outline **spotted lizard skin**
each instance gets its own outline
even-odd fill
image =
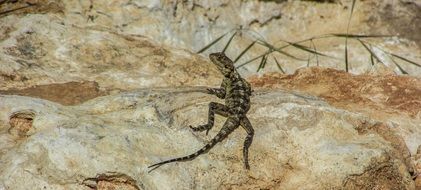
[[[216,95],[218,98],[225,99],[225,105],[220,103],[214,102],[209,102],[208,122],[206,124],[195,127],[189,126],[194,131],[206,131],[206,136],[209,130],[214,126],[214,118],[216,114],[226,117],[227,119],[218,134],[207,144],[201,149],[192,154],[182,157],[175,158],[160,162],[149,166],[150,170],[151,171],[167,163],[191,160],[208,151],[215,145],[225,139],[233,131],[240,126],[247,132],[243,147],[243,156],[244,166],[246,169],[250,169],[248,161],[248,150],[252,142],[254,134],[254,130],[246,114],[250,108],[250,98],[252,90],[250,85],[246,80],[241,77],[235,68],[233,63],[224,53],[220,52],[221,53],[213,53],[209,55],[210,60],[216,65],[218,69],[224,76],[222,83],[220,88],[208,88],[207,91],[210,94]]]

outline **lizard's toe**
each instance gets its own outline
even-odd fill
[[[194,131],[196,131],[198,129],[194,127],[190,125],[189,124],[189,128],[193,130]]]
[[[189,124],[190,129],[191,129],[196,132],[197,131],[202,131],[202,130],[199,125],[199,127],[194,127],[190,125]]]
[[[210,128],[208,124],[204,124],[206,125],[200,125],[197,127],[193,127],[190,125],[189,127],[194,131],[200,131],[209,130]]]

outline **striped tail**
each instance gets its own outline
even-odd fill
[[[221,130],[212,140],[201,149],[194,153],[187,156],[176,158],[168,160],[154,164],[148,167],[148,168],[152,168],[149,172],[149,173],[154,170],[163,165],[168,163],[175,162],[185,161],[193,159],[209,150],[216,144],[220,141],[224,139],[231,131],[226,131]]]

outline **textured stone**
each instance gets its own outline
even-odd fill
[[[16,89],[0,90],[0,94],[9,94],[25,96],[35,97],[52,101],[60,103],[64,105],[73,105],[81,103],[93,98],[106,94],[108,92],[101,91],[98,86],[98,83],[94,82],[88,82],[85,81],[81,82],[72,82],[56,84],[37,85],[23,89]]]
[[[8,37],[0,41],[0,84],[0,91],[12,88],[17,89],[39,85],[45,85],[53,83],[62,83],[78,81],[94,81],[98,83],[100,90],[106,89],[108,90],[133,89],[153,86],[157,87],[206,85],[210,84],[215,85],[219,83],[216,68],[210,67],[210,63],[201,57],[184,50],[174,49],[159,45],[144,37],[136,35],[126,35],[118,34],[112,31],[105,31],[89,28],[85,28],[64,24],[63,19],[55,15],[43,14],[38,14],[21,18],[13,15],[1,19],[0,28],[9,28]]]
[[[403,76],[389,75],[382,76],[364,75],[354,75],[341,71],[330,69],[315,67],[297,70],[293,75],[285,75],[278,73],[269,73],[260,77],[256,76],[250,78],[251,84],[256,88],[294,90],[299,91],[323,98],[331,104],[336,107],[354,112],[358,112],[388,124],[397,133],[403,137],[412,154],[416,153],[418,147],[421,143],[421,81],[419,78]]]
[[[223,34],[239,27],[244,29],[239,37],[234,38],[226,53],[232,57],[236,57],[249,44],[256,38],[264,39],[276,46],[286,45],[282,40],[293,42],[333,33],[346,33],[350,14],[351,0],[340,0],[333,3],[322,3],[307,1],[262,1],[252,0],[248,1],[236,0],[202,1],[161,1],[153,0],[131,1],[106,1],[100,0],[91,2],[71,0],[63,2],[66,14],[66,23],[115,31],[126,34],[144,35],[150,37],[159,42],[176,47],[197,51]],[[378,48],[404,56],[413,61],[421,62],[421,40],[420,29],[421,8],[418,3],[411,1],[379,0],[377,1],[357,1],[351,22],[349,32],[355,34],[396,35],[392,38],[364,39],[376,45],[375,51],[380,59],[388,65],[389,69],[385,69],[383,64],[377,64],[373,68],[370,63],[370,55],[364,47],[356,40],[348,40],[350,67],[352,73],[365,73],[400,72],[391,60],[384,54]],[[344,70],[344,38],[324,38],[313,41],[318,51],[322,51],[336,58],[331,58],[310,56],[310,65],[319,65]],[[300,61],[281,54],[276,54],[277,59],[288,73],[292,73],[298,68],[308,65],[309,53],[294,48],[283,49],[298,58],[305,59]],[[267,49],[257,45],[241,59],[239,64],[262,53]],[[399,62],[406,71],[413,75],[421,75],[421,69],[411,64]],[[248,75],[257,70],[259,59],[252,64],[247,65],[241,72]],[[232,32],[208,51],[221,51]],[[278,69],[272,57],[269,57],[269,62],[264,71],[273,71]],[[312,46],[309,41],[301,45]],[[88,18],[94,18],[91,22]]]
[[[200,148],[214,136],[223,122],[223,118],[217,118],[215,127],[208,137],[202,133],[194,133],[186,126],[202,124],[206,121],[208,103],[218,99],[203,94],[203,88],[180,88],[184,86],[219,86],[221,76],[205,58],[188,51],[199,49],[225,32],[241,26],[243,38],[235,37],[227,52],[234,59],[251,41],[249,29],[259,32],[268,42],[276,42],[280,39],[295,41],[329,33],[345,33],[351,0],[338,0],[333,3],[318,3],[314,1],[147,1],[104,1],[75,1],[31,0],[0,2],[0,120],[0,189],[258,189],[414,189],[420,180],[420,147],[421,132],[419,79],[411,77],[361,75],[355,76],[331,69],[312,68],[298,71],[293,75],[269,74],[259,78],[250,78],[255,88],[249,117],[256,131],[256,135],[250,151],[251,172],[242,168],[242,148],[245,132],[240,128],[206,154],[188,162],[168,164],[148,174],[147,166],[165,159],[188,154]],[[357,1],[349,32],[363,34],[399,34],[399,37],[369,40],[382,48],[420,63],[419,3],[411,0],[400,1],[383,0],[379,1]],[[311,57],[308,64],[306,53],[293,48],[284,49],[290,53],[306,60],[301,62],[281,55],[277,59],[288,74],[299,68],[315,64],[343,69],[343,39],[326,39],[314,41],[317,48],[337,58]],[[368,52],[359,44],[350,39],[349,53],[351,73],[391,74],[400,72],[385,56],[376,50],[387,63],[371,66]],[[253,63],[239,70],[244,77],[253,74],[259,64]],[[263,52],[264,48],[255,45],[239,62]],[[420,68],[409,64],[401,64],[411,75],[420,75]],[[271,56],[264,72],[278,70]],[[225,46],[223,41],[207,51],[219,51]],[[33,98],[14,95],[38,97]]]
[[[32,124],[34,116],[35,116],[33,112],[29,110],[25,110],[23,111],[19,111],[11,114],[9,122],[10,127],[8,131],[12,136],[19,137],[26,137],[26,133],[32,128]]]
[[[417,150],[417,153],[412,157],[414,164],[414,174],[413,178],[415,179],[415,183],[416,189],[420,189],[421,187],[421,145],[420,145]]]
[[[76,106],[63,106],[47,101],[20,96],[0,95],[0,169],[0,188],[13,189],[86,189],[90,187],[118,187],[148,189],[247,189],[251,188],[270,189],[327,189],[331,188],[360,189],[380,188],[401,189],[414,189],[414,184],[408,171],[410,169],[402,155],[408,155],[406,147],[391,145],[402,141],[391,141],[377,129],[378,122],[362,115],[334,108],[318,98],[302,94],[279,91],[256,91],[252,99],[252,107],[248,114],[256,132],[254,141],[250,149],[250,171],[243,170],[242,155],[242,148],[245,132],[240,128],[206,154],[187,162],[168,164],[148,174],[147,166],[162,160],[191,153],[200,148],[215,135],[224,120],[217,117],[215,127],[207,137],[204,133],[194,133],[186,126],[202,124],[206,121],[208,103],[218,99],[202,93],[204,88],[183,88],[177,89],[148,89],[100,97]],[[18,139],[7,132],[12,113],[30,109],[35,114],[32,125],[25,138]],[[389,126],[384,126],[382,130],[390,131]]]
[[[0,25],[0,77],[4,80],[9,80],[8,85],[13,82],[19,88],[44,84],[86,80],[98,82],[103,88],[102,80],[112,85],[106,87],[115,88],[123,86],[133,89],[146,86],[203,85],[205,76],[213,76],[211,71],[203,70],[185,70],[187,65],[207,65],[198,55],[192,63],[185,63],[189,53],[181,50],[167,54],[169,49],[183,48],[192,51],[197,51],[221,35],[235,28],[243,27],[242,37],[236,37],[228,48],[226,53],[234,59],[256,37],[263,38],[277,46],[283,45],[282,40],[297,41],[331,33],[345,33],[349,16],[350,1],[335,1],[335,3],[320,3],[308,1],[242,1],[238,0],[208,1],[167,1],[145,0],[139,1],[125,0],[67,1],[35,0],[29,2],[35,5],[2,15]],[[399,37],[380,39],[365,39],[377,45],[374,51],[387,65],[379,64],[371,65],[369,52],[357,41],[349,39],[349,51],[350,69],[352,73],[401,73],[394,63],[380,49],[395,53],[421,64],[420,34],[419,33],[420,11],[419,3],[411,1],[380,0],[382,1],[358,1],[351,22],[350,33],[395,35]],[[299,61],[280,54],[276,54],[277,60],[287,73],[292,73],[298,68],[304,67],[308,64],[340,69],[344,69],[344,38],[323,38],[314,42],[318,50],[335,57],[311,56],[306,52],[293,48],[286,48],[285,51],[304,60]],[[239,64],[267,50],[261,46],[256,45],[240,60]],[[421,68],[396,60],[410,75],[420,76]],[[27,6],[24,2],[2,3],[0,10],[5,11]],[[249,76],[257,70],[259,60],[239,70],[243,75]],[[268,63],[262,72],[278,70],[273,58],[269,56]],[[207,52],[221,51],[231,33]],[[167,73],[169,67],[175,67],[178,73]],[[186,79],[187,73],[194,77],[194,82]],[[26,71],[29,66],[32,71],[37,71],[38,75]],[[122,70],[108,70],[115,65]],[[131,83],[122,83],[121,78]],[[154,39],[153,43],[144,37]],[[74,76],[81,72],[83,76]],[[311,46],[310,42],[302,45]],[[260,35],[249,31],[257,31]],[[3,83],[0,88],[5,89]]]

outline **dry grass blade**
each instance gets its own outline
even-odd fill
[[[316,53],[317,51],[316,47],[312,39],[310,41],[313,48]],[[319,63],[318,56],[319,55],[315,54],[316,58],[316,65],[319,66]]]
[[[288,41],[283,40],[279,40],[286,43],[289,45],[285,45],[278,48],[275,48],[275,50],[280,50],[290,46],[292,46],[302,50],[305,51],[315,54],[332,58],[334,58],[334,57],[315,51],[313,51],[310,47],[306,47],[306,46],[299,44],[302,43],[313,40],[313,39],[317,39],[326,38],[330,36],[322,36],[320,37],[314,37],[307,39],[296,42],[293,43]],[[304,61],[307,59],[301,59]]]
[[[229,33],[230,31],[226,33],[225,33],[217,38],[213,41],[207,45],[203,48],[196,52],[198,53],[198,54],[203,52],[210,48],[211,47],[219,41]]]
[[[310,60],[311,58],[309,53],[306,66],[307,67],[311,66],[310,65]]]
[[[407,72],[393,59],[394,57],[400,59],[404,61],[415,65],[419,67],[421,67],[421,65],[418,64],[405,58],[392,53],[389,53],[385,51],[380,49],[380,50],[388,56],[400,71],[404,74],[408,74],[408,72]],[[378,61],[384,64],[384,63],[380,61],[379,57],[376,56],[371,50],[366,43],[368,43],[358,39],[357,39],[370,53],[372,57],[373,57]],[[372,59],[371,61],[374,66],[374,62]],[[370,46],[371,48],[371,45]]]
[[[375,63],[374,62],[373,55],[370,54],[370,58],[371,64],[373,67]]]
[[[306,42],[304,41],[309,41],[309,39],[307,40],[305,40],[295,43],[293,43],[285,41],[283,41],[289,44],[276,48],[264,41],[260,40],[258,40],[259,44],[269,48],[269,50],[263,54],[253,58],[243,63],[236,67],[237,68],[239,68],[256,60],[260,58],[276,51],[284,55],[286,55],[289,57],[291,57],[292,55],[289,54],[283,51],[280,50],[282,49],[291,46],[301,49],[304,51],[327,57],[334,58],[334,57],[315,51],[305,46],[298,44],[297,43]],[[307,61],[307,59],[302,59],[294,56],[292,56],[296,59],[302,61]]]
[[[267,42],[262,40],[258,40],[259,44],[266,47],[273,52],[275,52],[275,51],[288,57],[298,60],[302,61],[306,61],[306,59],[299,58],[286,52],[281,50],[283,48],[277,48]]]
[[[392,58],[394,57],[389,56],[392,61],[403,74],[408,74],[397,62]]]
[[[331,56],[318,52],[313,50],[308,47],[295,43],[286,42],[293,46],[304,51],[305,51],[318,55],[322,56],[331,57]]]
[[[249,49],[256,43],[256,40],[254,41],[241,52],[234,61],[235,64]]]
[[[237,32],[238,31],[234,32],[233,34],[229,39],[222,52],[225,52],[228,47],[235,36],[236,36]]]
[[[348,22],[347,30],[347,34],[349,34],[349,29],[350,23],[354,9],[356,2],[356,0],[353,0],[352,3],[350,15]]]
[[[266,56],[265,55],[263,64],[262,69],[265,67],[267,62],[268,56]]]
[[[290,54],[284,51],[280,50],[274,49],[274,51],[284,55],[293,59],[301,61],[305,61],[307,59],[303,59]]]
[[[273,57],[276,63],[279,70],[284,74],[285,74],[285,72],[275,57]]]
[[[366,35],[352,34],[348,34],[332,33],[334,34],[329,34],[336,37],[354,38],[381,38],[394,37],[391,35]]]
[[[37,5],[35,4],[27,4],[29,5],[17,8],[14,9],[1,12],[0,11],[0,16],[3,15],[5,15],[12,12],[23,9],[31,7]]]
[[[347,44],[347,41],[346,39],[345,48],[345,67],[347,73],[349,70],[348,54]]]
[[[273,52],[273,50],[269,50],[263,54],[249,60],[243,63],[236,67],[237,68],[239,68],[256,60]]]
[[[380,62],[384,64],[380,59],[367,45],[366,43],[359,39],[357,39],[365,48],[370,54],[371,56],[375,58],[378,62]],[[372,64],[374,65],[374,63],[372,60]]]
[[[349,57],[349,53],[348,40],[358,40],[370,54],[370,61],[372,66],[379,63],[386,65],[374,51],[374,50],[383,52],[387,56],[389,56],[398,69],[404,74],[408,74],[401,66],[402,63],[393,58],[397,58],[421,68],[421,65],[398,55],[387,52],[383,50],[379,47],[363,39],[366,38],[379,38],[394,37],[390,35],[377,35],[355,34],[349,34],[351,21],[356,3],[356,0],[352,0],[352,4],[350,14],[347,25],[346,33],[331,33],[313,37],[299,41],[293,42],[289,42],[281,39],[275,42],[285,42],[280,46],[276,47],[264,40],[264,37],[258,33],[256,33],[257,35],[252,35],[251,38],[254,39],[248,46],[244,48],[238,56],[234,59],[234,63],[237,63],[256,43],[264,47],[269,48],[264,53],[246,61],[235,68],[239,68],[245,65],[261,59],[258,67],[257,72],[265,68],[269,57],[272,53],[276,52],[294,59],[307,62],[307,67],[310,66],[314,54],[316,58],[316,65],[319,66],[319,60],[318,56],[322,56],[344,61],[343,59],[326,54],[317,50],[314,40],[325,38],[345,38],[345,69],[348,73],[350,68]],[[310,53],[308,57],[303,59],[290,54],[282,49],[293,47],[306,52]],[[203,52],[218,42],[224,37],[234,31],[234,29],[220,36],[197,52],[199,53]],[[232,42],[234,37],[241,31],[250,31],[254,34],[253,31],[240,28],[235,30],[235,31],[230,37],[225,45],[222,52],[226,51]],[[275,57],[272,55],[278,68],[282,73],[286,73]]]
[[[395,57],[407,62],[419,67],[421,67],[421,65],[414,62],[405,58],[392,53],[391,55],[394,57]]]
[[[263,69],[266,63],[267,59],[267,55],[266,55],[262,57],[261,62],[259,65],[259,66],[256,72],[258,72],[262,69]]]
[[[349,31],[350,23],[352,16],[356,1],[357,0],[353,0],[352,3],[352,5],[349,20],[348,18],[347,30],[345,40],[345,67],[347,73],[349,70],[348,53],[348,51],[347,44]]]

